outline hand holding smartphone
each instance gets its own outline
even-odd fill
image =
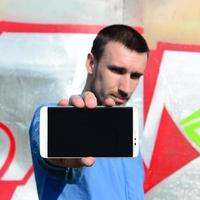
[[[42,157],[47,158],[79,158],[91,156],[94,157],[134,157],[138,155],[139,148],[138,139],[138,118],[137,109],[130,107],[105,107],[101,106],[94,109],[80,108],[70,107],[42,107],[40,113],[40,152]]]

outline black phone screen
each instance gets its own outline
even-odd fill
[[[48,114],[48,157],[85,157],[89,156],[98,157],[133,157],[133,112],[132,107],[98,107],[94,109],[90,109],[82,108],[82,109],[71,107],[48,107]]]

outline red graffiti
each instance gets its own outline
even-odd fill
[[[36,33],[34,32],[41,33],[87,33],[85,34],[89,33],[89,34],[93,33],[95,34],[96,33],[105,26],[101,25],[97,25],[71,24],[46,24],[28,23],[16,22],[0,21],[0,32],[24,32],[28,33],[26,32]],[[140,27],[135,27],[133,28],[139,32],[139,33],[143,33],[143,29]]]
[[[200,156],[200,153],[188,142],[174,122],[164,105],[161,118],[159,123],[159,127],[151,159],[150,165],[151,166],[147,167],[144,160],[145,172],[145,182],[144,186],[145,192],[147,192],[156,185],[172,174],[179,169],[194,159]],[[145,72],[144,77],[144,121],[146,121],[147,116],[152,99],[160,68],[160,66],[163,56],[163,52],[166,50],[171,50],[193,52],[200,52],[200,46],[192,45],[185,45],[165,43],[158,43],[157,49],[152,51],[151,50],[149,63]]]
[[[24,176],[21,180],[2,180],[3,175],[4,175],[9,168],[13,161],[15,153],[16,147],[15,140],[14,136],[9,128],[4,123],[0,122],[0,128],[2,131],[2,133],[6,134],[9,140],[9,151],[7,157],[5,161],[0,169],[0,199],[3,200],[10,200],[17,187],[20,186],[25,185],[28,180],[33,173],[33,167],[31,166],[28,170]]]

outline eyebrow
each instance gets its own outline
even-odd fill
[[[116,65],[108,65],[108,68],[118,68],[118,69],[123,71],[126,72],[127,72],[127,69],[125,67]],[[144,74],[139,72],[135,71],[137,72],[131,72],[132,75],[141,76]]]
[[[142,76],[144,75],[142,73],[134,72],[132,73],[131,74],[131,78],[134,79],[138,79]]]

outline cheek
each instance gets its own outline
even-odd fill
[[[109,70],[104,68],[104,69],[98,71],[97,75],[96,79],[97,77],[98,87],[98,91],[99,91],[101,95],[105,96],[111,93],[115,93],[119,90],[118,89],[120,82],[120,76],[113,73]]]
[[[139,80],[132,80],[131,83],[131,93],[133,93],[137,87],[139,82]]]
[[[119,84],[119,77],[115,75],[111,74],[112,75],[106,76],[104,78],[104,88],[105,88],[109,91],[113,91],[117,89]]]
[[[98,82],[100,83],[101,87],[101,88],[105,90],[106,89],[108,90],[109,88],[113,88],[117,86],[117,79],[114,74],[113,75],[110,71],[106,70],[102,70],[98,75]]]

